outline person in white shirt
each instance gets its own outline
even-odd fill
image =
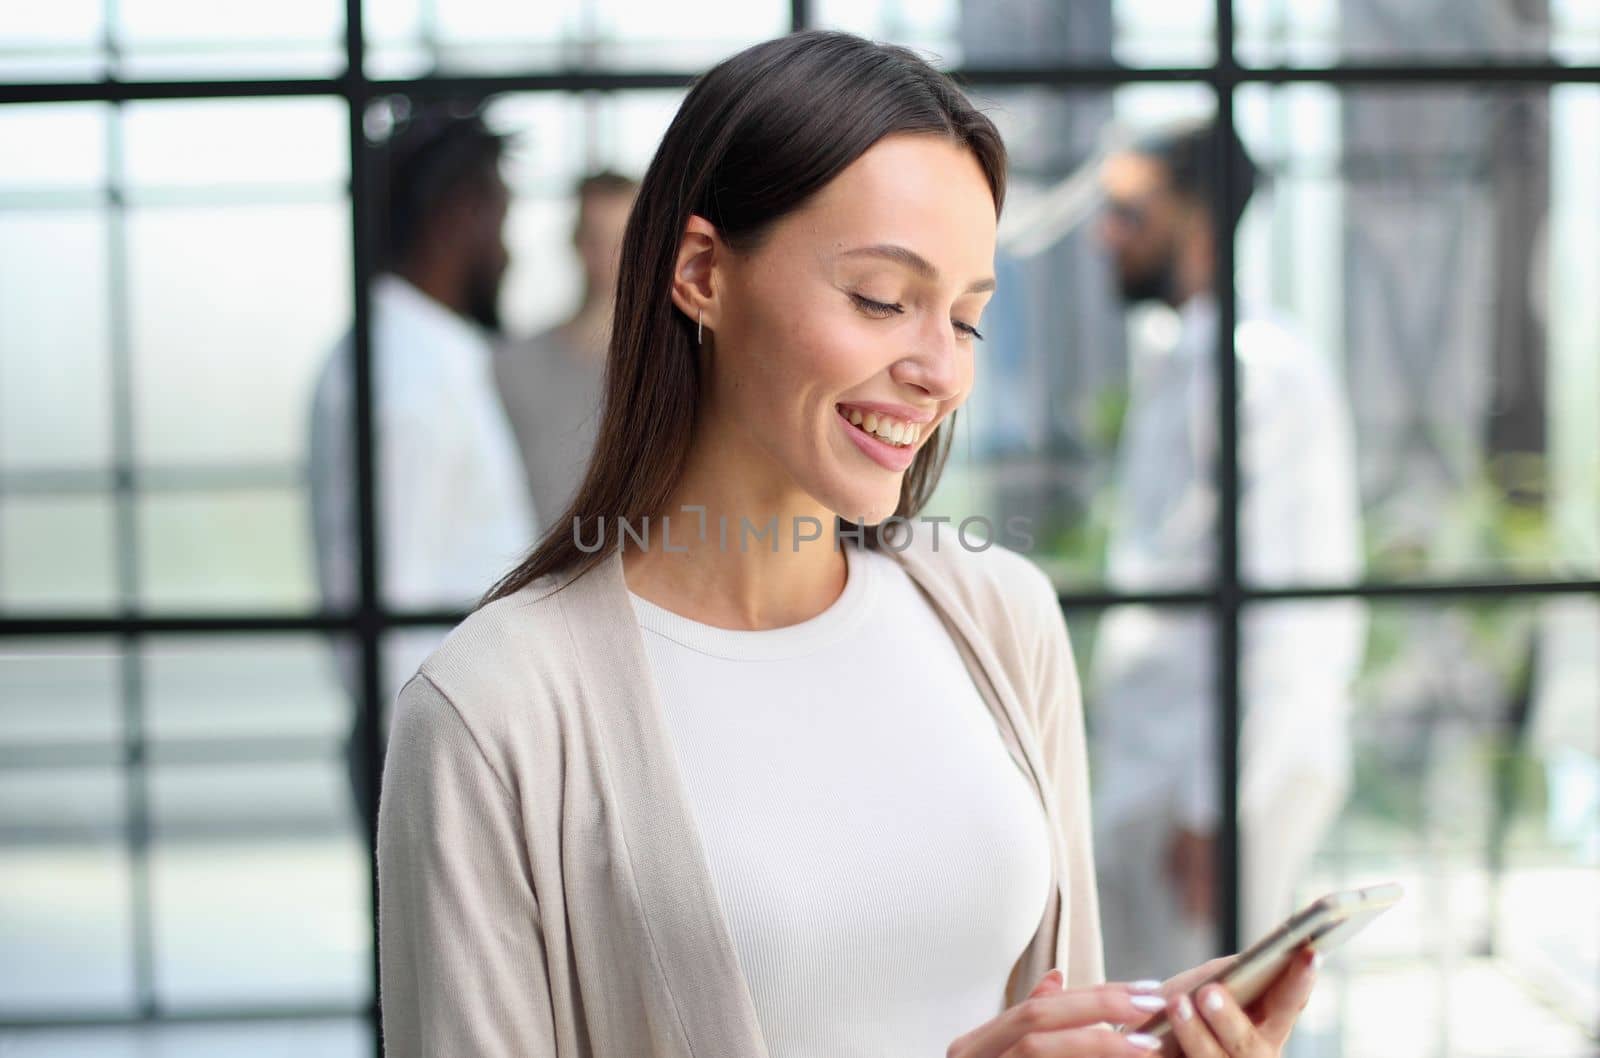
[[[1178,313],[1176,342],[1134,358],[1128,410],[1119,447],[1118,496],[1108,555],[1108,579],[1115,588],[1132,592],[1203,588],[1215,574],[1218,436],[1215,355],[1219,311],[1214,291],[1215,231],[1231,237],[1254,182],[1254,168],[1236,138],[1231,145],[1236,183],[1225,224],[1215,214],[1213,132],[1203,124],[1110,155],[1101,172],[1108,203],[1100,230],[1126,301],[1162,301]],[[1096,641],[1092,699],[1096,824],[1108,974],[1157,974],[1202,959],[1215,945],[1215,843],[1219,820],[1214,627],[1205,612],[1191,608],[1125,606],[1108,611]],[[1240,805],[1242,941],[1249,944],[1293,908],[1295,889],[1348,791],[1350,694],[1364,648],[1365,610],[1357,600],[1257,604],[1245,612],[1242,626]],[[1243,580],[1258,587],[1352,583],[1362,569],[1359,496],[1349,411],[1330,368],[1286,323],[1243,305],[1235,337],[1239,384],[1240,564]]]
[[[538,526],[514,440],[494,384],[490,336],[499,329],[498,298],[509,256],[502,236],[510,196],[499,170],[505,142],[477,115],[443,107],[418,112],[400,125],[385,146],[384,271],[372,285],[371,310],[379,582],[383,603],[393,610],[465,610],[532,546]],[[347,335],[332,352],[317,381],[311,415],[311,495],[318,576],[325,605],[344,608],[356,602],[359,564],[354,446],[353,339]],[[411,629],[390,634],[384,644],[382,697],[387,704],[443,636],[443,630]],[[359,708],[347,756],[358,806],[368,796],[357,751],[363,737]],[[359,687],[352,651],[341,650],[341,677],[354,698]]]

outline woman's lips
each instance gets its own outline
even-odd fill
[[[861,451],[880,465],[889,470],[899,472],[908,468],[916,457],[918,445],[894,446],[872,435],[854,425],[836,407],[836,419]]]

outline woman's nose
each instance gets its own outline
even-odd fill
[[[931,327],[920,335],[917,349],[894,364],[890,374],[898,382],[916,386],[935,399],[943,401],[952,399],[960,394],[968,383],[970,354],[956,338],[953,324]]]

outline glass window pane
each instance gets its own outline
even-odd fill
[[[0,79],[19,81],[92,78],[102,74],[104,61],[99,48],[103,36],[105,0],[61,0],[55,3],[14,5],[0,31]]]
[[[99,0],[62,0],[58,3],[23,5],[0,28],[0,78],[23,81],[88,80],[110,75],[125,79],[211,77],[215,78],[331,76],[343,69],[344,6],[342,0],[288,0],[273,4],[209,3],[199,0],[123,0],[111,5]],[[106,49],[108,11],[114,52]]]
[[[349,169],[342,103],[330,100],[291,101],[153,104],[128,108],[126,176],[135,202],[159,196],[160,204],[131,210],[127,221],[132,351],[135,367],[137,450],[144,466],[262,463],[290,470],[304,455],[305,413],[316,363],[349,323],[349,206],[342,186]],[[226,205],[202,204],[219,194],[231,195]]]
[[[171,1009],[192,1010],[220,1004],[348,1004],[354,1013],[370,995],[369,858],[350,801],[340,735],[348,720],[348,706],[334,689],[327,647],[311,636],[277,640],[251,636],[238,640],[184,638],[152,642],[143,658],[151,739],[149,776],[153,833],[151,858],[157,994]]]
[[[121,53],[120,68],[124,75],[137,78],[209,76],[328,76],[343,68],[343,4],[338,0],[291,0],[270,4],[219,4],[196,0],[122,0],[116,6],[116,30]]]
[[[292,1054],[300,1058],[366,1058],[374,1052],[373,1034],[365,1018],[358,1017],[233,1022],[209,1020],[199,1024],[176,1023],[18,1031],[10,1034],[0,1029],[0,1044],[5,1045],[7,1058],[79,1058],[88,1054],[100,1058],[208,1058],[223,1054],[240,1058]]]
[[[135,455],[139,469],[138,523],[141,597],[156,607],[299,608],[315,601],[304,477],[312,388],[320,363],[350,324],[349,204],[343,185],[349,162],[340,102],[324,100],[159,104],[129,108],[127,170],[133,201],[126,218]]]
[[[77,185],[71,173],[44,166],[36,178],[63,185],[19,188],[13,211],[0,188],[0,237],[28,251],[0,261],[0,524],[0,604],[13,608],[108,608],[117,583],[112,512],[113,465],[134,461],[142,597],[161,605],[304,606],[313,598],[303,480],[312,381],[322,358],[349,325],[348,149],[341,101],[311,100],[130,103],[121,114],[126,210],[92,211],[54,201]],[[59,122],[65,142],[88,144],[101,130],[98,111],[39,108],[36,119],[0,126],[0,135],[36,141]],[[134,451],[114,454],[113,424],[122,415],[132,424]],[[113,386],[112,355],[129,357],[129,389]],[[231,527],[242,533],[239,546],[216,534]],[[24,209],[37,194],[52,196],[43,209]],[[127,335],[111,334],[111,321],[125,321]],[[202,569],[229,571],[213,582]]]
[[[405,77],[433,71],[448,72],[573,68],[699,70],[751,44],[788,32],[790,12],[788,0],[721,0],[697,5],[691,18],[677,8],[628,0],[557,0],[537,5],[509,5],[488,0],[366,0],[370,74],[382,77]]]
[[[1406,898],[1332,960],[1298,1032],[1304,1054],[1345,1056],[1409,1053],[1586,1055],[1600,998],[1600,737],[1599,603],[1573,597],[1465,606],[1383,602],[1370,606],[1370,632],[1351,695],[1335,696],[1329,664],[1277,650],[1272,641],[1293,624],[1342,621],[1343,601],[1261,604],[1247,615],[1246,733],[1256,752],[1244,754],[1239,794],[1244,841],[1243,904],[1261,924],[1267,905],[1305,903],[1327,892],[1369,883],[1401,882]]]
[[[336,0],[288,0],[268,8],[252,5],[233,6],[183,2],[179,0],[122,0],[117,6],[120,30],[131,39],[230,38],[241,40],[274,40],[291,39],[298,34],[335,34],[340,26],[340,7]]]
[[[370,949],[365,846],[346,820],[342,765],[332,759],[298,764],[237,764],[158,768],[150,778],[160,834],[152,851],[158,989],[174,1007],[190,1009],[218,1004],[361,1003],[368,990]]]
[[[111,645],[74,640],[22,639],[8,641],[0,650],[0,745],[7,753],[54,744],[105,745],[119,742],[123,730],[120,697],[122,656]]]
[[[1600,399],[1600,312],[1589,292],[1600,288],[1600,186],[1595,158],[1600,91],[1577,85],[1552,90],[1249,88],[1240,92],[1239,114],[1246,142],[1270,180],[1247,212],[1238,240],[1241,319],[1267,322],[1259,334],[1295,333],[1296,342],[1256,342],[1263,352],[1299,347],[1346,403],[1358,473],[1364,575],[1374,579],[1592,576],[1600,567],[1600,432],[1592,410]],[[1251,549],[1242,542],[1245,573],[1260,584],[1306,583],[1341,579],[1288,555]],[[1303,444],[1289,438],[1313,416],[1298,412],[1266,419],[1258,461],[1270,450],[1318,451],[1333,430],[1307,431]],[[1328,502],[1330,488],[1260,502],[1261,538]]]
[[[1586,65],[1600,57],[1600,12],[1586,0],[1557,0],[1532,4],[1485,0],[1473,0],[1444,7],[1393,0],[1234,0],[1236,54],[1246,65],[1330,65],[1342,63],[1469,64],[1476,62],[1549,62]]]
[[[108,108],[101,104],[13,104],[0,109],[0,153],[8,159],[4,171],[0,171],[0,195],[15,191],[54,192],[70,189],[99,192],[107,180],[106,148]],[[41,9],[51,9],[58,5],[31,5]]]
[[[298,636],[240,637],[217,639],[164,639],[147,647],[142,655],[149,700],[146,729],[151,740],[181,745],[204,739],[285,738],[324,741],[343,736],[350,708],[338,679],[331,644],[315,638]]]
[[[26,767],[14,763],[0,771],[0,899],[0,973],[0,1017],[129,1012],[134,1004],[130,866],[123,840],[125,785],[120,770],[107,767]]]
[[[302,490],[241,488],[224,491],[187,491],[144,496],[138,501],[139,579],[142,605],[159,610],[278,610],[311,608],[315,598],[311,568],[309,515]]]
[[[205,861],[232,859],[227,852],[208,845],[215,838],[226,836],[228,847],[257,860],[270,859],[280,837],[303,830],[308,838],[321,830],[344,829],[353,822],[343,796],[342,771],[329,743],[318,748],[316,754],[298,752],[298,746],[259,747],[260,755],[283,758],[262,761],[233,759],[258,751],[246,741],[218,740],[207,742],[195,740],[181,747],[172,744],[153,746],[152,805],[161,835],[186,847],[166,850],[194,862],[196,869],[210,869]],[[330,865],[344,861],[338,856],[329,859],[322,853],[340,850],[320,848],[325,843],[319,839],[316,863]],[[249,828],[265,829],[274,835],[263,850]],[[206,747],[218,758],[217,764],[198,760]],[[204,839],[208,847],[188,848],[189,844]],[[189,758],[180,763],[162,763],[169,758]],[[214,958],[228,958],[226,950],[219,950]],[[221,891],[216,899],[227,904]]]
[[[0,608],[9,611],[44,611],[101,612],[113,609],[119,601],[114,513],[110,499],[97,495],[0,495]]]
[[[1093,0],[1064,4],[1041,0],[1009,0],[1004,4],[964,2],[960,0],[816,0],[813,17],[818,25],[901,44],[935,55],[940,63],[951,66],[997,67],[1116,63],[1135,67],[1204,65],[1214,56],[1213,6],[1208,4],[1174,4],[1153,0]]]
[[[340,100],[312,98],[263,101],[199,101],[132,103],[123,109],[123,178],[130,189],[185,187],[215,188],[220,185],[275,186],[298,184],[332,199],[349,176],[346,108]]]
[[[138,457],[142,465],[267,465],[290,469],[303,458],[308,404],[316,366],[349,323],[349,207],[342,201],[316,204],[137,209],[128,217]]]
[[[26,468],[106,467],[112,457],[112,390],[109,362],[108,219],[104,211],[69,208],[7,211],[0,190],[0,240],[9,250],[0,257],[0,473]]]

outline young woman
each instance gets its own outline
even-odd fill
[[[694,85],[653,158],[627,227],[597,450],[576,498],[528,558],[422,667],[400,696],[392,722],[378,831],[382,1023],[390,1055],[841,1058],[1144,1055],[1154,1041],[1121,1031],[1169,1005],[1190,1058],[1267,1058],[1278,1053],[1313,982],[1307,958],[1249,1013],[1188,984],[1103,985],[1079,691],[1063,619],[1048,579],[1020,555],[917,515],[934,487],[972,378],[979,317],[990,292],[1006,155],[995,128],[949,81],[908,51],[813,31],[762,44],[723,62]]]

